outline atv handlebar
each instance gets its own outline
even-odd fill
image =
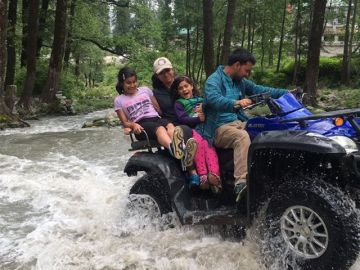
[[[295,89],[291,90],[290,89],[290,93],[294,95],[296,99],[300,102],[302,102],[303,98],[305,94],[303,89],[300,87],[296,87]]]
[[[252,102],[252,104],[241,109],[246,110],[250,110],[257,106],[262,104],[267,103],[267,102],[271,97],[271,96],[270,92],[266,92],[264,93],[256,94],[248,97]],[[237,105],[233,108],[238,109],[242,108],[241,107],[240,105]]]
[[[246,110],[250,110],[258,106],[266,103],[270,106],[277,108],[276,107],[277,105],[273,102],[271,102],[272,98],[271,99],[271,94],[270,92],[266,92],[264,93],[256,94],[248,97],[252,102],[252,104],[241,109]],[[301,103],[304,96],[305,95],[303,89],[300,87],[298,87],[293,90],[288,91],[293,95],[294,95],[297,100]],[[233,108],[238,109],[242,108],[241,107],[240,105],[237,105]]]

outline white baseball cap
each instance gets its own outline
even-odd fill
[[[172,69],[173,67],[170,61],[165,57],[161,57],[159,58],[158,58],[154,61],[153,68],[154,73],[158,74],[165,69]]]

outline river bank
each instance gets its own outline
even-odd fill
[[[0,130],[4,130],[10,128],[25,128],[30,126],[29,120],[38,120],[45,117],[67,116],[87,114],[93,112],[105,109],[112,108],[113,104],[113,97],[105,96],[107,97],[87,97],[87,98],[71,100],[64,97],[60,97],[55,103],[51,104],[47,104],[41,103],[38,99],[34,99],[32,103],[33,105],[30,110],[24,110],[23,108],[15,107],[12,114],[0,114]],[[120,123],[114,123],[113,125],[117,125]],[[117,122],[112,119],[111,122]]]
[[[50,105],[43,104],[34,98],[32,112],[30,113],[19,108],[16,113],[16,117],[8,117],[10,116],[0,114],[0,131],[9,128],[24,128],[29,126],[28,120],[38,120],[43,117],[65,115],[78,115],[85,114],[104,109],[110,109],[113,105],[113,96],[96,97],[92,96],[88,96],[83,98],[71,100],[64,97],[59,99],[57,103]],[[322,89],[319,94],[317,107],[308,107],[314,114],[326,111],[330,111],[348,108],[360,108],[360,89],[342,89],[338,90],[330,89]],[[83,127],[114,126],[121,125],[115,114],[109,114],[84,123]],[[249,112],[250,115],[263,115],[269,112],[266,106],[264,107],[259,107]]]

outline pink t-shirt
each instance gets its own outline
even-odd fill
[[[137,93],[133,96],[128,96],[123,94],[116,97],[114,101],[115,112],[120,109],[124,112],[129,120],[133,122],[137,122],[142,119],[147,118],[156,117],[160,117],[153,105],[151,101],[151,97],[153,96],[153,91],[146,87],[139,87]]]

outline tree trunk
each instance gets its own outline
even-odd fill
[[[75,66],[74,73],[77,78],[80,76],[80,55],[81,54],[77,53],[75,55]]]
[[[269,49],[269,56],[268,63],[269,67],[273,67],[274,61],[274,39],[273,36],[270,40],[270,45],[268,49]]]
[[[24,106],[27,110],[31,110],[31,104],[33,89],[35,84],[36,72],[36,63],[37,41],[38,26],[39,8],[39,0],[31,0],[29,4],[28,22],[27,24],[29,29],[31,29],[28,35],[26,52],[27,58],[27,72],[24,87],[19,103],[19,105]]]
[[[186,46],[186,75],[189,76],[190,76],[191,60],[191,42],[190,29],[191,28],[187,27]]]
[[[246,18],[247,14],[245,12],[244,16],[242,30],[241,46],[242,47],[244,47],[245,40],[246,30]]]
[[[39,57],[43,43],[43,39],[45,28],[48,10],[49,4],[49,0],[42,0],[41,8],[40,13],[38,31],[37,50],[37,57]]]
[[[6,51],[7,21],[7,0],[0,0],[0,114],[5,114],[9,115],[10,114],[9,110],[4,101],[5,87],[5,79],[6,67],[7,55]]]
[[[197,74],[196,79],[196,81],[200,81],[200,78],[202,78],[203,72],[204,55],[204,51],[202,51],[200,64],[199,65]]]
[[[67,34],[66,44],[64,58],[64,66],[67,67],[69,66],[70,52],[71,54],[72,46],[72,41],[73,43],[72,37],[73,27],[75,16],[76,0],[72,0],[71,2],[70,9],[69,26],[69,30]]]
[[[228,0],[228,5],[227,14],[224,32],[222,50],[221,52],[220,63],[225,64],[227,64],[228,57],[230,53],[230,49],[232,36],[233,25],[233,21],[235,13],[236,5],[236,0]]]
[[[253,14],[252,25],[251,41],[251,43],[250,52],[253,53],[254,44],[255,36],[255,27],[256,17],[256,13]]]
[[[203,46],[204,58],[204,65],[206,76],[207,78],[213,72],[215,67],[214,64],[214,54],[213,33],[213,15],[212,10],[213,4],[213,0],[203,0],[203,20],[204,42]]]
[[[5,89],[5,78],[7,62],[6,44],[7,28],[7,0],[0,0],[0,97],[4,97]]]
[[[351,14],[352,4],[352,0],[349,0],[347,13],[346,20],[345,30],[344,43],[343,57],[341,75],[341,82],[346,85],[348,85],[350,76],[349,75],[349,49],[350,29]]]
[[[9,4],[8,17],[8,22],[7,43],[7,65],[6,72],[5,87],[8,85],[13,85],[14,83],[15,74],[16,58],[15,37],[16,28],[17,10],[17,0],[10,0]]]
[[[26,46],[27,41],[28,31],[27,23],[28,19],[28,14],[29,0],[22,0],[22,41],[21,54],[20,63],[21,67],[25,67],[26,65],[26,58],[27,60],[26,50],[27,44]]]
[[[317,105],[316,104],[317,90],[317,84],[319,72],[319,63],[320,55],[321,39],[323,32],[323,26],[325,14],[326,4],[327,0],[315,0],[312,19],[311,30],[309,40],[309,49],[308,54],[306,75],[305,82],[305,92],[309,94],[310,101],[313,106]]]
[[[196,38],[194,48],[193,57],[192,68],[190,73],[192,78],[195,79],[195,69],[197,60],[198,52],[199,43],[200,35],[199,25],[199,21],[197,21],[196,32]]]
[[[284,4],[282,20],[281,31],[279,47],[278,58],[276,70],[276,72],[279,72],[280,68],[281,60],[282,56],[282,52],[284,36],[285,22],[287,6],[287,0],[284,0]]]
[[[297,76],[300,63],[300,52],[301,40],[300,35],[301,11],[301,0],[297,0],[297,11],[296,16],[295,31],[294,50],[294,64],[293,79],[292,81],[295,86],[296,84],[297,86],[298,82]]]
[[[58,86],[62,69],[63,60],[65,43],[66,29],[66,18],[67,0],[57,0],[56,5],[55,23],[54,36],[50,61],[48,72],[47,80],[41,94],[41,100],[47,103],[55,102],[56,98],[56,94],[58,90]]]
[[[220,55],[221,49],[222,39],[222,35],[220,32],[217,39],[216,54],[216,58],[215,56],[216,62],[215,66],[218,66],[220,63]]]
[[[265,11],[264,9],[262,13],[261,26],[261,50],[260,63],[261,71],[262,73],[264,68],[265,50],[265,35],[266,37],[265,30],[265,22],[266,20],[265,15]]]
[[[251,46],[251,34],[252,18],[252,9],[249,9],[248,12],[248,23],[247,40],[247,48],[250,52]]]
[[[354,7],[352,20],[351,31],[349,43],[349,54],[348,69],[348,73],[349,77],[348,80],[350,83],[351,75],[351,67],[352,53],[352,47],[355,30],[356,18],[357,10],[357,6],[358,0],[353,0],[354,2]]]
[[[9,110],[10,113],[12,114],[16,113],[15,111],[16,93],[17,86],[15,85],[7,85],[6,88],[4,100],[6,105]]]

